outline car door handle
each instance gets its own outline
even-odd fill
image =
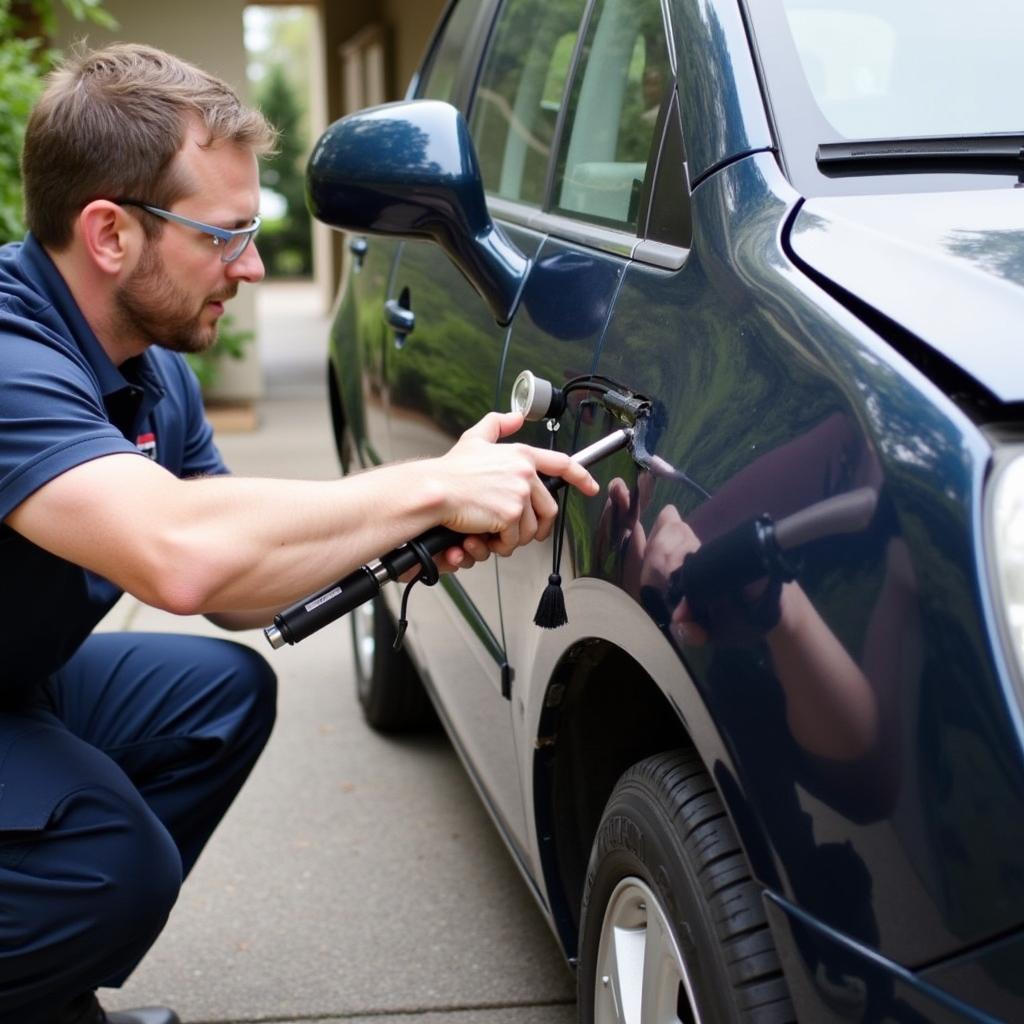
[[[363,265],[368,249],[368,240],[364,237],[355,237],[349,243],[349,250],[353,257],[354,263],[354,268],[356,272],[360,271]]]
[[[397,344],[400,338],[404,341],[405,336],[411,333],[415,326],[415,314],[398,299],[390,299],[385,302],[384,309],[386,322],[395,331]]]

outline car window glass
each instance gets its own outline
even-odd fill
[[[974,0],[967,15],[964,5],[938,3],[928,0],[905,0],[892,4],[851,5],[840,0],[783,0],[782,5],[807,83],[821,111],[837,133],[848,138],[904,137],[918,135],[974,134],[1017,131],[1020,127],[1019,101],[1016,92],[1024,30],[1024,5],[1006,0]],[[850,9],[866,5],[870,10]]]
[[[659,0],[599,0],[590,22],[572,92],[555,185],[555,208],[562,212],[618,227],[636,230],[639,203],[659,114],[670,72]]]
[[[584,0],[508,0],[495,30],[495,36],[482,71],[471,118],[471,130],[479,158],[485,188],[489,193],[534,205],[542,203],[555,128],[575,45],[579,21],[585,5]]]
[[[461,60],[466,48],[474,23],[478,5],[464,0],[455,5],[444,27],[443,34],[436,47],[418,93],[418,97],[452,102]]]

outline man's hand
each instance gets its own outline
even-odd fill
[[[467,430],[449,452],[435,462],[438,482],[443,489],[443,525],[469,536],[463,550],[475,560],[480,560],[477,539],[489,550],[503,556],[534,539],[542,540],[550,534],[557,512],[557,502],[544,485],[539,474],[561,477],[588,496],[596,494],[599,486],[588,471],[563,453],[519,444],[497,445],[497,441],[514,433],[522,426],[523,418],[519,413],[489,413],[478,424]]]

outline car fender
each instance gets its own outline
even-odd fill
[[[569,581],[564,587],[568,623],[557,629],[535,629],[532,649],[518,660],[513,705],[513,715],[521,751],[531,746],[538,750],[551,741],[542,729],[542,717],[551,695],[551,686],[563,661],[580,645],[595,639],[616,645],[633,659],[654,683],[674,710],[711,776],[720,784],[722,777],[735,775],[733,763],[716,725],[678,651],[641,606],[621,588],[598,578],[584,577]],[[534,852],[546,847],[539,834],[535,782],[537,758],[519,757],[529,839],[526,847]],[[730,785],[722,795],[745,845],[763,849],[764,841],[753,835],[744,835],[741,826],[747,824],[749,834],[751,815],[731,813],[740,787]],[[531,870],[538,885],[544,887],[542,864],[531,863]]]

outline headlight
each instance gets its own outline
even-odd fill
[[[1022,678],[1024,678],[1024,457],[1018,456],[1002,465],[993,482],[991,513],[991,550],[998,594],[1000,598],[1008,640]]]

